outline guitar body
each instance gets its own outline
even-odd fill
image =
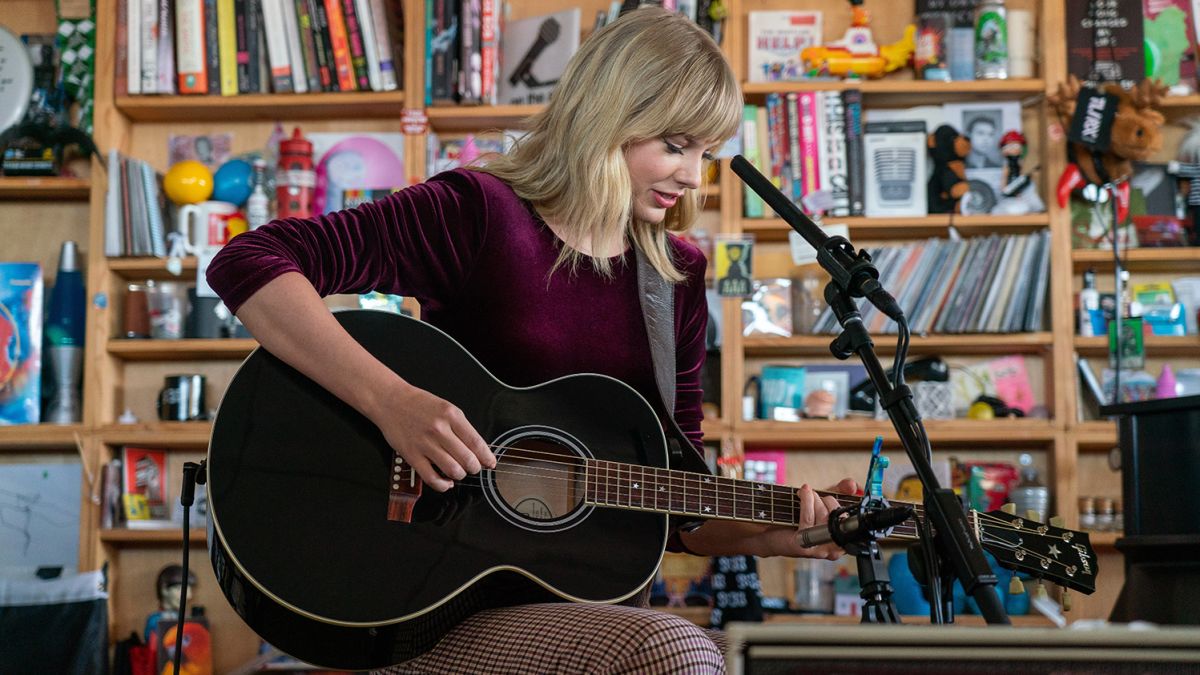
[[[253,351],[232,380],[215,419],[208,456],[209,546],[214,569],[225,596],[248,625],[271,644],[300,659],[326,667],[359,670],[389,666],[425,652],[461,620],[484,608],[555,599],[613,604],[630,598],[652,579],[664,550],[668,527],[666,514],[589,506],[579,464],[585,458],[668,468],[667,442],[654,410],[636,391],[612,377],[576,374],[529,388],[512,388],[497,380],[454,340],[430,325],[390,313],[358,310],[336,313],[338,320],[360,344],[409,382],[457,405],[510,470],[485,471],[442,494],[425,488],[408,522],[387,519],[395,454],[373,423],[262,348]],[[537,476],[557,478],[538,485]]]

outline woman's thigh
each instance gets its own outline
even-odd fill
[[[705,630],[682,618],[659,611],[619,605],[590,605],[566,603],[548,603],[502,608],[481,612],[463,621],[426,654],[382,672],[392,675],[415,673],[675,673],[724,673],[724,635],[718,631]]]

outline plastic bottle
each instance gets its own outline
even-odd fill
[[[256,158],[253,165],[254,171],[253,190],[246,203],[246,215],[249,229],[253,230],[267,223],[270,219],[269,200],[265,191],[265,181],[266,163],[264,159]]]
[[[1032,455],[1025,453],[1020,456],[1019,461],[1021,465],[1021,480],[1017,487],[1010,492],[1009,501],[1015,504],[1017,508],[1017,514],[1023,517],[1029,511],[1037,512],[1039,521],[1043,522],[1048,518],[1049,500],[1049,489],[1040,480],[1037,468],[1032,465]]]
[[[315,174],[313,166],[313,150],[311,142],[304,138],[297,126],[291,138],[281,141],[277,177],[277,214],[279,218],[311,216],[315,186]]]
[[[1092,312],[1098,312],[1100,308],[1100,295],[1096,287],[1096,271],[1090,267],[1083,275],[1083,288],[1079,294],[1079,336],[1090,337],[1095,335],[1092,317]]]

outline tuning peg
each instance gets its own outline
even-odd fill
[[[1061,602],[1062,610],[1065,612],[1069,612],[1072,607],[1072,603],[1071,596],[1068,588],[1064,586],[1062,589]]]
[[[1009,589],[1009,593],[1012,595],[1018,595],[1026,593],[1023,582],[1014,574],[1011,578]]]
[[[1016,515],[1017,504],[1011,502],[1004,504],[1001,508],[1002,511],[1010,515]]]
[[[1054,516],[1049,519],[1049,524],[1054,527],[1059,528],[1065,528],[1065,519],[1061,516]]]
[[[1026,520],[1033,522],[1041,522],[1041,517],[1039,512],[1033,509],[1028,509],[1025,514]]]

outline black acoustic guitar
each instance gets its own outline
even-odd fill
[[[670,515],[796,525],[799,508],[793,488],[696,474],[672,468],[667,439],[650,404],[630,387],[610,377],[588,374],[567,376],[530,388],[512,388],[497,380],[454,340],[428,324],[385,312],[347,311],[335,316],[358,342],[407,381],[456,404],[497,453],[497,468],[466,478],[444,494],[425,489],[370,421],[262,348],[253,351],[232,380],[215,420],[208,457],[209,540],[211,560],[224,594],[241,617],[266,641],[299,659],[325,667],[355,670],[385,667],[421,654],[464,618],[484,608],[547,600],[611,603],[629,600],[652,579],[664,553]],[[970,515],[978,536],[1003,564],[1034,573],[1087,593],[1094,589],[1096,561],[1085,534],[1034,523],[998,511]],[[894,535],[915,537],[915,523],[897,526]]]

